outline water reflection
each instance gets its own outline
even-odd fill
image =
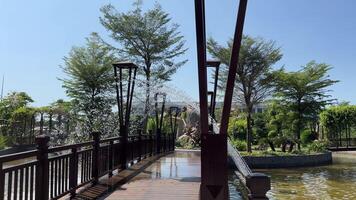
[[[147,168],[146,168],[144,172],[135,177],[131,182],[144,179],[172,179],[177,180],[181,182],[190,182],[198,185],[201,181],[200,177],[201,175],[201,162],[200,151],[176,151],[176,152],[167,156],[163,157]],[[230,200],[242,200],[241,195],[237,188],[238,186],[236,181],[236,177],[231,173],[229,177],[229,182]]]
[[[284,169],[258,170],[271,176],[272,184],[272,188],[268,195],[271,199],[294,199],[298,200],[311,199],[319,200],[340,199],[356,199],[356,166],[353,164],[333,164],[333,165],[318,167]]]

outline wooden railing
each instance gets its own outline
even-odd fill
[[[351,148],[351,149],[356,147],[356,138],[332,138],[334,139],[329,139],[329,147],[331,147],[333,149],[344,149]]]
[[[50,148],[48,147],[49,137],[45,136],[36,137],[37,150],[2,156],[0,158],[0,200],[23,200],[37,200],[58,199],[67,195],[74,197],[78,189],[90,183],[96,184],[101,176],[112,176],[115,170],[120,170],[123,165],[132,165],[144,158],[155,155],[157,151],[157,146],[161,146],[161,152],[168,152],[174,150],[174,140],[173,135],[162,136],[162,140],[158,141],[151,131],[148,135],[129,135],[125,151],[122,151],[122,138],[118,137],[109,138],[100,140],[100,133],[96,132],[91,135],[93,135],[93,140],[88,142]],[[121,163],[121,156],[126,156],[127,163]],[[122,152],[126,152],[126,155],[122,155]]]

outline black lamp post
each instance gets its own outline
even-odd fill
[[[215,68],[215,71],[213,83],[213,91],[208,91],[208,96],[210,96],[210,100],[209,111],[210,116],[215,120],[216,120],[215,111],[216,104],[217,88],[219,72],[219,67],[221,63],[220,61],[207,61],[206,64],[208,68]]]
[[[170,122],[171,132],[173,140],[172,141],[172,148],[170,149],[174,150],[175,148],[175,142],[177,131],[177,119],[180,112],[180,108],[178,107],[173,106],[169,108]]]
[[[162,140],[162,136],[163,118],[165,105],[166,97],[166,93],[156,93],[154,97],[155,101],[155,105],[156,123],[156,141],[157,147],[156,152],[157,154],[161,153],[162,143],[161,145]],[[161,109],[158,108],[158,97],[161,96],[162,98]]]
[[[136,76],[137,68],[135,64],[128,62],[121,62],[113,64],[115,77],[117,102],[119,119],[120,129],[120,133],[121,139],[120,137],[121,147],[121,168],[126,170],[127,166],[127,154],[128,132],[130,115],[132,103],[132,99],[134,90]]]

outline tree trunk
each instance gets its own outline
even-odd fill
[[[285,141],[282,145],[282,150],[281,148],[282,152],[286,152],[286,148],[287,144]]]
[[[150,82],[150,74],[148,73],[146,73],[146,86],[145,84],[146,88],[145,101],[144,116],[143,127],[142,126],[143,130],[149,131],[147,130],[145,129],[147,129],[147,125],[148,119],[150,108],[150,92],[151,88],[149,87],[151,87]]]
[[[275,148],[273,142],[269,140],[268,139],[268,143],[270,147],[272,150],[273,151],[275,152]]]
[[[247,106],[247,134],[247,150],[250,154],[252,151],[252,125],[251,121],[252,123],[252,118],[251,114],[252,110],[251,106]]]
[[[291,142],[289,148],[289,150],[287,151],[292,152],[294,147],[294,142]],[[300,143],[298,143],[298,148],[301,148],[300,147]],[[300,150],[301,149],[299,149],[299,150]]]
[[[298,150],[301,150],[300,139],[301,132],[302,126],[302,113],[301,104],[301,100],[299,100],[298,103],[298,115],[297,130],[296,135]]]

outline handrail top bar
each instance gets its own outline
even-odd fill
[[[123,62],[117,62],[112,64],[114,67],[119,68],[137,68],[139,67],[135,64],[131,62],[125,61],[121,61]]]
[[[216,60],[208,60],[206,63],[207,67],[215,67],[216,68],[220,66],[221,62],[222,61]]]
[[[208,91],[207,94],[209,95],[213,95],[215,93],[212,91]]]
[[[80,147],[92,145],[94,141],[90,141],[81,143],[66,145],[64,146],[52,147],[48,149],[48,153],[52,153],[54,152],[68,150],[74,148],[78,148]]]
[[[112,141],[118,140],[123,137],[121,136],[115,136],[117,137],[112,137],[104,139],[102,139],[98,142],[103,143],[104,143]]]
[[[38,151],[39,150],[31,150],[29,151],[28,151],[16,153],[0,156],[0,163],[13,161],[15,160],[22,159],[34,156],[36,156],[36,155]]]

